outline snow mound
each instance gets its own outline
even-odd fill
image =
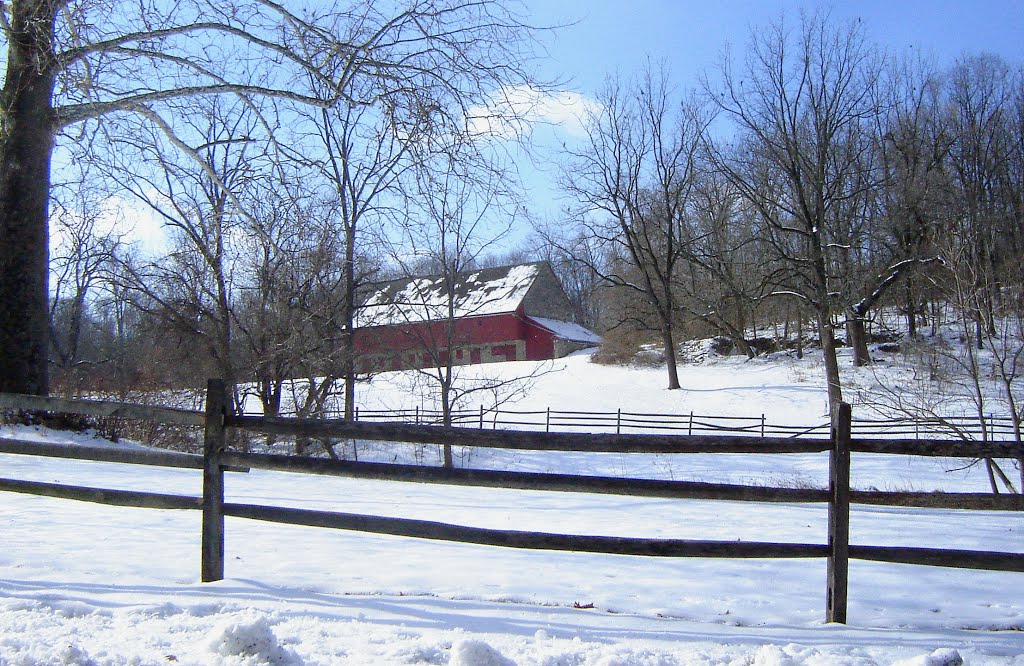
[[[449,662],[449,666],[516,666],[514,662],[504,656],[486,642],[472,639],[463,639],[453,644]]]
[[[892,666],[963,666],[964,660],[956,649],[942,648],[934,651],[930,654],[895,662]]]
[[[58,660],[55,663],[65,666],[97,666],[97,662],[90,658],[86,651],[74,645],[68,645],[60,652]]]
[[[237,657],[242,659],[232,659],[223,663],[253,666],[267,664],[286,666],[302,666],[303,660],[294,651],[280,645],[267,619],[261,615],[254,618],[250,617],[240,621],[236,619],[223,622],[213,629],[208,636],[208,646],[211,652],[222,657]]]
[[[754,654],[752,662],[753,666],[817,666],[821,665],[836,666],[877,666],[878,662],[873,659],[855,654],[824,653],[813,647],[794,644],[790,644],[783,646],[770,644],[761,646]]]

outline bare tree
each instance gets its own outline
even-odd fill
[[[398,105],[409,101],[396,95],[377,107],[344,102],[332,108],[316,109],[307,117],[317,145],[304,155],[296,155],[295,159],[320,176],[330,198],[336,202],[331,217],[339,238],[342,261],[342,281],[338,286],[341,296],[338,315],[341,333],[339,345],[340,372],[344,381],[344,418],[352,421],[356,404],[356,357],[353,342],[359,290],[374,274],[362,270],[358,258],[367,248],[379,245],[385,234],[385,227],[399,217],[401,195],[400,182],[402,175],[414,165],[410,155],[411,146],[424,137],[426,117],[415,111],[411,113]]]
[[[65,128],[125,113],[159,112],[172,100],[224,94],[272,98],[324,107],[353,96],[351,81],[364,77],[418,86],[428,82],[469,107],[497,93],[505,84],[526,83],[524,25],[498,1],[430,0],[395,6],[391,15],[371,0],[344,6],[284,5],[268,0],[184,0],[174,3],[141,3],[128,0],[15,0],[0,4],[0,32],[7,50],[7,72],[0,98],[0,234],[0,345],[9,350],[0,362],[0,390],[43,394],[47,393],[47,244],[50,165],[56,139]],[[316,82],[316,91],[298,85],[306,80]]]
[[[843,310],[835,295],[842,292],[843,275],[837,274],[839,256],[856,248],[858,239],[850,237],[859,203],[877,181],[865,172],[872,118],[879,112],[872,89],[882,72],[877,52],[867,44],[860,25],[854,23],[837,30],[823,15],[803,16],[795,31],[781,20],[752,34],[745,61],[739,68],[728,55],[721,61],[721,90],[710,90],[720,109],[737,125],[739,143],[733,150],[718,149],[716,162],[721,170],[760,214],[770,246],[791,271],[783,290],[804,299],[814,313],[823,351],[830,408],[843,400],[833,329],[834,319]]]
[[[572,306],[575,322],[594,330],[603,330],[605,323],[605,313],[601,296],[603,285],[601,274],[608,274],[600,245],[581,230],[575,235],[552,242],[553,234],[546,232],[541,233],[535,243],[538,249],[518,258],[519,263],[530,261],[527,257],[534,256],[548,262],[559,279]],[[506,260],[501,263],[508,265],[515,262]]]
[[[333,224],[333,205],[305,192],[296,173],[280,173],[258,186],[246,199],[251,218],[247,231],[234,240],[239,246],[240,260],[236,270],[238,283],[233,298],[233,316],[242,350],[240,363],[246,374],[254,380],[254,390],[267,416],[280,414],[285,384],[309,377],[315,382],[335,381],[342,352],[339,343],[343,293],[341,288],[344,238],[338,235]]]
[[[103,219],[111,215],[102,202],[80,200],[74,209],[60,208],[55,217],[56,250],[50,263],[53,276],[50,316],[50,342],[60,385],[66,395],[74,395],[85,388],[85,378],[97,370],[96,365],[108,360],[96,355],[97,349],[92,349],[92,354],[87,353],[85,348],[94,337],[88,329],[94,327],[93,307],[107,283],[107,277],[122,244],[121,233],[112,227],[115,220]],[[82,198],[87,198],[88,189],[84,188],[80,191]]]
[[[569,151],[569,162],[563,176],[563,189],[578,202],[579,223],[586,234],[619,260],[605,265],[590,265],[607,283],[636,293],[652,309],[666,354],[669,390],[679,388],[675,328],[679,305],[676,283],[691,236],[689,224],[698,179],[700,150],[711,115],[693,95],[680,101],[674,100],[666,71],[648,67],[635,87],[611,80],[599,98],[601,110],[589,119],[584,147]]]
[[[938,244],[944,261],[931,277],[941,291],[945,307],[951,311],[949,329],[930,341],[909,345],[912,353],[923,353],[927,374],[909,388],[904,383],[880,377],[876,393],[868,398],[869,402],[890,412],[902,413],[916,419],[924,417],[946,434],[968,441],[991,441],[994,435],[989,420],[993,410],[1001,406],[1010,411],[1018,441],[1020,437],[1020,397],[1017,383],[1022,361],[1020,301],[1015,297],[996,312],[997,335],[985,334],[980,344],[975,337],[977,333],[976,292],[978,267],[970,239],[947,235]],[[985,458],[975,461],[985,464],[993,494],[999,492],[1000,481],[1010,493],[1019,491],[995,459]],[[954,417],[967,416],[978,428],[966,427]],[[990,387],[993,379],[996,389],[994,393]]]
[[[969,242],[975,268],[975,343],[982,346],[985,335],[995,333],[994,315],[1003,285],[1002,271],[1018,262],[1021,244],[1020,219],[1014,212],[1019,212],[1020,192],[1008,186],[1008,176],[1012,168],[1014,118],[1013,111],[1015,90],[1020,91],[1020,80],[1005,62],[994,56],[979,56],[963,59],[952,71],[949,89],[949,121],[951,136],[950,163],[956,194],[952,218],[955,232]]]
[[[943,116],[941,78],[929,67],[919,62],[902,62],[893,78],[892,102],[880,120],[881,124],[876,134],[883,177],[880,199],[886,234],[880,243],[892,247],[897,257],[926,259],[936,256],[936,243],[951,208],[949,179],[947,175],[948,156],[952,140]],[[918,318],[927,315],[922,291],[927,283],[924,277],[911,272],[904,281],[901,309],[907,320],[907,333],[910,338],[916,338]]]
[[[391,258],[404,276],[412,277],[429,272],[432,276],[404,292],[405,301],[397,311],[418,325],[410,328],[417,352],[427,360],[417,372],[436,389],[443,425],[452,426],[452,411],[474,394],[488,392],[494,395],[521,392],[526,378],[509,379],[477,373],[471,379],[465,376],[463,363],[456,359],[457,350],[468,342],[461,337],[458,320],[476,314],[490,303],[472,301],[467,312],[467,301],[459,294],[460,282],[514,225],[519,205],[511,177],[482,143],[487,139],[470,134],[462,137],[453,136],[445,147],[425,146],[419,153],[420,162],[407,186],[410,206],[409,214],[398,229],[400,241],[391,250]],[[454,464],[451,445],[443,445],[443,465],[451,468]]]
[[[727,336],[741,353],[752,359],[757,353],[747,340],[748,326],[756,323],[757,309],[768,287],[771,271],[757,235],[756,213],[745,203],[737,190],[720,174],[707,171],[701,175],[695,196],[694,212],[689,221],[691,242],[685,247],[683,266],[679,275],[680,308],[693,318],[705,324],[713,334]]]
[[[255,381],[254,387],[265,414],[276,415],[281,411],[283,398],[288,395],[294,415],[304,418],[327,418],[336,412],[335,403],[350,351],[342,344],[346,303],[346,238],[337,228],[337,202],[331,197],[322,200],[318,192],[310,192],[297,174],[277,164],[277,176],[266,183],[251,203],[252,232],[239,239],[242,255],[234,316],[243,350],[241,364]],[[337,457],[332,439],[318,440],[329,456]],[[298,452],[304,453],[309,442],[301,439],[296,442]],[[357,270],[364,271],[365,261],[357,258]]]
[[[0,253],[0,340],[12,351],[2,360],[1,385],[6,390],[45,394],[48,388],[46,362],[47,233],[50,166],[55,137],[63,128],[121,111],[183,97],[233,91],[303,98],[303,94],[275,86],[283,77],[268,75],[269,86],[250,85],[227,65],[241,59],[224,57],[231,44],[248,52],[262,52],[265,64],[275,59],[299,67],[312,67],[293,56],[273,32],[292,32],[296,26],[313,26],[271,2],[247,2],[249,12],[236,13],[240,8],[200,0],[178,4],[175,11],[157,9],[158,5],[123,2],[72,3],[67,0],[19,0],[0,6],[0,30],[7,47],[7,72],[0,100],[4,120],[0,128],[0,225],[5,241]],[[245,25],[236,17],[249,16]],[[344,82],[336,82],[339,95]]]
[[[139,265],[126,267],[127,286],[137,294],[136,305],[162,319],[189,344],[197,346],[206,353],[196,355],[197,360],[208,358],[217,375],[224,379],[238,402],[240,397],[233,391],[243,375],[236,338],[235,294],[241,282],[241,238],[261,230],[254,228],[247,198],[255,194],[257,181],[267,176],[259,158],[265,154],[266,136],[259,131],[260,122],[247,103],[236,98],[212,98],[190,105],[192,113],[182,113],[175,128],[158,116],[139,127],[138,152],[124,154],[129,159],[136,158],[138,167],[121,169],[120,183],[160,219],[171,235],[171,253]]]

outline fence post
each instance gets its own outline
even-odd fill
[[[826,612],[826,622],[846,624],[847,619],[850,512],[850,447],[852,412],[849,403],[840,403],[833,414],[832,433],[832,445],[829,462],[830,477],[829,490],[827,584]]]
[[[616,434],[621,434],[621,417],[622,411],[619,407],[617,413],[616,430]]]
[[[479,409],[479,427],[482,431],[485,425],[484,420],[484,407],[481,402]]]
[[[225,447],[226,384],[222,379],[209,379],[207,390],[205,416],[202,518],[201,557],[201,581],[208,582],[222,580],[224,576],[224,516],[223,512],[224,494],[223,470],[221,464],[221,455]]]
[[[766,415],[762,412],[761,419],[761,438],[765,438],[766,422]]]

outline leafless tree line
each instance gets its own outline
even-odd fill
[[[669,389],[679,386],[675,354],[681,339],[718,335],[751,358],[768,344],[757,331],[779,330],[801,350],[806,337],[822,348],[830,405],[844,398],[836,347],[846,340],[856,366],[871,364],[868,344],[873,322],[881,308],[897,308],[905,318],[906,337],[937,331],[949,303],[971,330],[964,332],[980,350],[1020,311],[1020,254],[1024,231],[1024,78],[1020,67],[992,55],[966,55],[945,72],[921,61],[889,55],[869,40],[862,23],[838,24],[822,14],[808,14],[755,29],[742,53],[727,53],[691,90],[675,86],[665,67],[654,62],[632,79],[611,78],[598,97],[599,111],[588,120],[586,141],[567,152],[562,185],[575,203],[575,225],[545,232],[545,238],[596,276],[602,325],[610,341],[625,340],[629,352],[648,340],[665,348]],[[814,336],[805,336],[803,322],[812,322]]]
[[[353,339],[360,286],[388,271],[447,275],[484,264],[507,228],[524,218],[524,197],[504,147],[479,129],[513,126],[524,109],[501,96],[545,86],[530,74],[529,47],[535,33],[500,1],[435,0],[388,8],[374,2],[288,9],[266,0],[180,3],[175,10],[145,3],[37,0],[0,4],[8,53],[0,144],[0,169],[13,183],[0,182],[0,212],[5,230],[0,280],[4,347],[19,350],[0,371],[8,390],[36,392],[49,386],[49,368],[60,390],[127,390],[195,385],[214,374],[251,389],[269,415],[287,400],[303,415],[315,415],[338,393],[350,415],[357,383]],[[681,89],[657,62],[629,81],[612,78],[600,93],[583,142],[568,147],[563,187],[576,203],[572,217],[545,231],[544,249],[518,258],[550,260],[582,322],[608,332],[609,348],[652,341],[666,351],[670,387],[678,387],[677,344],[688,337],[717,335],[751,358],[773,343],[766,334],[822,347],[831,404],[843,399],[836,330],[843,328],[856,365],[871,363],[868,342],[881,307],[900,310],[908,339],[935,330],[954,312],[973,347],[996,359],[1015,413],[1021,293],[1019,267],[1024,221],[1024,93],[1020,68],[991,55],[965,56],[948,71],[887,54],[870,42],[861,24],[837,25],[821,14],[756,28],[742,53],[728,54],[692,90]],[[127,241],[116,218],[132,208],[116,202],[139,202],[171,235],[163,253],[144,252]],[[39,235],[53,229],[52,286],[39,276]],[[438,392],[455,395],[454,369],[438,363]],[[36,170],[15,167],[28,149],[47,158]],[[39,74],[49,93],[21,98]],[[47,363],[39,370],[37,340],[47,340]],[[38,316],[40,279],[48,308]],[[42,117],[43,135],[25,128]],[[62,166],[49,180],[51,156]]]
[[[5,345],[17,348],[2,390],[46,393],[51,381],[63,392],[140,390],[201,385],[206,376],[225,377],[239,405],[251,390],[267,414],[276,414],[286,400],[303,416],[315,416],[338,394],[350,414],[357,380],[352,343],[358,290],[386,264],[399,267],[410,256],[398,248],[411,236],[429,237],[430,224],[445,225],[453,245],[419,247],[446,266],[465,259],[467,246],[481,242],[479,230],[520,206],[505,163],[504,142],[482,135],[475,121],[486,115],[511,124],[526,110],[502,101],[515,88],[546,89],[530,70],[535,30],[503,2],[447,0],[407,3],[318,3],[287,7],[267,1],[158,3],[38,0],[0,4],[8,73],[0,149],[0,171],[14,173],[19,141],[28,141],[47,158],[45,166],[0,196],[0,217],[17,231],[5,236],[3,264],[26,279],[0,281],[5,297]],[[439,200],[437,164],[449,164],[462,192],[479,202],[476,226],[463,228],[428,204]],[[133,215],[156,222],[169,237],[156,253],[128,240]],[[16,79],[41,61],[49,91],[26,110]],[[26,256],[46,257],[45,236],[51,224],[55,243],[49,289],[46,271],[25,263]],[[29,349],[14,343],[28,338],[49,345],[49,364]],[[35,311],[40,291],[48,297],[42,334]],[[23,200],[30,190],[46,202],[29,212]],[[26,136],[29,121],[45,127],[45,136]],[[60,167],[49,181],[51,155]]]

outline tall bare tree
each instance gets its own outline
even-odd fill
[[[396,230],[398,242],[392,249],[391,258],[405,277],[431,274],[421,287],[419,279],[405,295],[410,298],[399,311],[412,315],[418,324],[412,328],[416,352],[426,361],[418,372],[435,389],[444,425],[451,426],[453,410],[473,395],[485,391],[496,396],[520,391],[527,378],[489,377],[476,372],[471,379],[464,377],[463,363],[456,359],[457,350],[468,342],[461,337],[459,320],[477,313],[491,304],[486,300],[465,299],[460,282],[515,224],[520,206],[513,176],[489,148],[487,138],[470,133],[460,136],[449,136],[447,143],[418,146],[418,167],[410,172],[406,188],[409,205],[408,214]],[[451,468],[454,464],[451,445],[443,445],[443,465]]]
[[[719,108],[735,123],[739,142],[731,151],[719,150],[716,164],[761,216],[769,243],[791,272],[784,290],[803,298],[814,313],[823,350],[829,403],[833,409],[843,398],[833,330],[834,320],[843,308],[836,300],[844,276],[837,274],[839,256],[858,243],[849,233],[856,227],[855,213],[867,190],[875,186],[875,180],[865,173],[866,153],[872,144],[867,138],[878,110],[872,88],[882,73],[877,51],[869,46],[859,24],[836,27],[823,15],[803,15],[795,29],[780,20],[752,34],[744,62],[738,65],[730,56],[724,57],[720,68],[721,86],[710,90]]]
[[[694,319],[703,323],[711,333],[729,338],[740,352],[753,359],[757,351],[747,340],[748,328],[756,323],[757,309],[769,285],[771,265],[757,236],[758,227],[756,214],[727,179],[708,169],[700,177],[696,192],[694,210],[690,220],[690,241],[685,248],[683,265],[679,279],[680,308]]]
[[[594,239],[620,261],[591,266],[607,283],[635,292],[653,311],[666,356],[669,389],[680,388],[676,355],[676,324],[679,302],[676,284],[687,247],[691,241],[689,219],[692,214],[700,167],[701,146],[711,117],[707,110],[693,95],[681,100],[674,99],[666,71],[649,65],[635,86],[611,80],[599,96],[600,110],[587,122],[587,136],[582,148],[569,150],[569,162],[563,176],[563,188],[578,204],[579,223],[587,236]]]
[[[351,81],[364,77],[416,86],[428,81],[469,108],[501,90],[504,84],[526,83],[524,24],[497,0],[427,0],[387,6],[368,0],[350,4],[290,3],[287,7],[271,0],[183,0],[173,3],[141,3],[130,0],[14,0],[0,4],[0,31],[7,53],[7,73],[0,95],[0,303],[0,346],[8,350],[0,361],[0,391],[47,393],[47,245],[50,166],[55,144],[65,128],[126,113],[161,111],[170,100],[232,93],[250,98],[267,97],[325,107],[352,96]],[[315,81],[318,90],[299,84],[304,81]]]
[[[122,246],[121,233],[104,227],[111,222],[101,219],[111,211],[105,210],[101,202],[83,202],[74,210],[62,210],[55,217],[58,238],[52,262],[53,275],[50,319],[53,361],[59,376],[60,386],[67,395],[73,395],[86,388],[84,378],[97,371],[96,365],[109,359],[85,357],[84,350],[93,306],[107,285],[109,273]]]
[[[119,182],[160,219],[172,238],[169,254],[128,268],[123,274],[130,280],[126,285],[139,295],[137,306],[160,318],[187,343],[203,351],[195,355],[196,361],[209,360],[208,366],[233,389],[243,376],[236,337],[236,294],[242,279],[241,239],[262,230],[254,228],[250,200],[258,190],[259,181],[266,178],[266,134],[261,131],[259,117],[243,99],[214,97],[189,103],[190,113],[180,112],[174,125],[152,112],[138,129],[137,151],[124,154],[124,158],[137,160],[137,168],[123,165]]]
[[[975,343],[982,345],[985,336],[996,332],[994,316],[1003,286],[1002,272],[1018,263],[1021,238],[1019,211],[1020,192],[1010,185],[1014,147],[1013,131],[1019,128],[1014,119],[1014,100],[1021,87],[1021,79],[1002,58],[986,55],[963,58],[954,68],[950,78],[948,120],[952,137],[950,164],[956,195],[953,199],[956,203],[952,217],[954,233],[968,241],[974,258],[976,283],[974,288],[976,328]]]
[[[301,177],[290,169],[279,173],[279,165],[273,169],[275,175],[263,182],[245,200],[251,208],[247,232],[235,239],[240,249],[240,262],[236,269],[238,285],[233,296],[233,316],[241,348],[241,366],[254,383],[254,389],[265,415],[275,416],[280,413],[287,384],[307,384],[299,402],[307,405],[306,396],[334,392],[343,353],[340,343],[344,293],[343,284],[344,238],[334,225],[334,205],[305,190]],[[297,406],[307,417],[313,411]]]
[[[342,282],[338,286],[341,295],[338,314],[341,334],[339,344],[340,373],[344,381],[344,415],[347,420],[353,419],[356,405],[356,356],[353,344],[359,289],[374,276],[360,269],[359,255],[380,244],[387,226],[400,216],[401,178],[414,164],[410,154],[412,146],[432,129],[420,113],[404,107],[410,101],[399,94],[376,106],[342,102],[332,108],[316,109],[307,117],[317,144],[305,155],[296,155],[298,162],[304,163],[322,179],[328,196],[335,202],[331,216],[340,240],[342,256]]]
[[[885,217],[886,237],[881,241],[895,250],[896,256],[908,258],[917,257],[923,262],[936,256],[936,242],[951,210],[950,181],[947,172],[949,152],[952,143],[951,134],[943,117],[942,81],[939,75],[929,66],[916,60],[898,64],[893,80],[892,101],[881,118],[876,134],[880,162],[884,173],[880,197],[881,214]],[[926,313],[923,290],[927,283],[924,277],[912,272],[907,275],[900,299],[909,337],[916,338],[918,318]]]

